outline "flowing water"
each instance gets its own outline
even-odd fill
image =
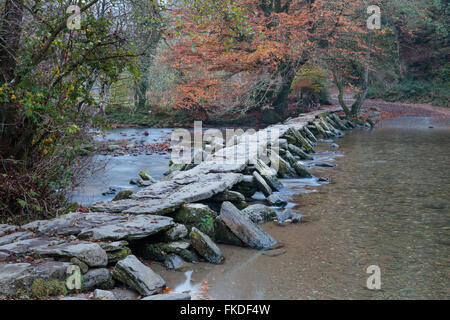
[[[106,202],[112,200],[115,195],[111,194],[102,195],[111,187],[118,191],[122,189],[130,189],[137,190],[138,187],[129,183],[131,179],[139,178],[138,174],[141,170],[147,172],[157,179],[163,179],[163,173],[169,168],[170,154],[164,154],[154,153],[149,155],[143,154],[129,154],[122,156],[115,157],[110,155],[102,155],[98,154],[93,156],[92,162],[100,168],[95,173],[84,178],[80,185],[71,194],[70,200],[86,206],[98,201],[102,201]],[[127,128],[125,129],[114,129],[95,136],[96,141],[108,141],[112,144],[119,140],[126,140],[128,144],[151,144],[168,141],[173,129],[145,128]]]
[[[387,121],[375,130],[355,130],[346,134],[345,138],[336,141],[341,147],[335,152],[328,151],[328,144],[320,143],[316,161],[337,164],[335,168],[315,168],[311,171],[318,177],[328,177],[330,184],[320,184],[310,179],[284,180],[286,190],[280,195],[291,199],[293,210],[309,217],[309,222],[281,227],[272,223],[264,224],[263,229],[275,237],[284,247],[285,253],[274,258],[254,250],[224,245],[220,246],[227,260],[222,266],[202,263],[193,266],[192,281],[207,280],[210,287],[209,294],[212,298],[223,299],[423,299],[450,298],[450,247],[450,161],[450,121],[427,118],[408,117]],[[381,290],[368,290],[366,283],[368,277],[367,268],[371,265],[379,266],[381,273]],[[166,271],[156,264],[155,269],[164,277],[172,288],[186,281],[184,273]]]

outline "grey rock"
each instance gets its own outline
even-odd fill
[[[114,281],[108,269],[104,268],[97,269],[92,269],[82,276],[82,291],[90,291],[94,289],[102,289],[106,290],[114,288]]]
[[[105,213],[88,213],[74,212],[49,220],[45,220],[35,221],[23,226],[23,229],[32,230],[41,235],[49,236],[50,235],[77,235],[84,229],[90,228],[109,223],[125,219],[122,216]]]
[[[59,244],[63,242],[61,239],[49,238],[32,238],[30,239],[22,240],[0,246],[0,251],[3,251],[7,253],[18,255],[31,253],[32,252],[50,246]]]
[[[241,211],[243,214],[248,216],[250,220],[257,224],[261,224],[265,222],[270,221],[276,218],[277,216],[276,211],[262,204],[256,204],[249,206]]]
[[[35,252],[44,257],[50,257],[67,258],[69,259],[75,257],[79,259],[91,267],[97,267],[106,266],[108,261],[107,254],[98,244],[94,243],[84,242],[79,243],[66,243],[39,249]]]
[[[278,249],[277,249],[265,251],[264,250],[263,255],[271,257],[276,257],[281,255],[287,252],[286,251],[286,250],[282,248]]]
[[[142,298],[141,300],[191,300],[191,295],[187,293],[169,293],[167,294],[159,294]]]
[[[114,197],[113,201],[124,200],[124,199],[128,199],[130,198],[134,191],[129,189],[125,189],[127,190],[122,190]]]
[[[283,223],[287,220],[292,218],[292,211],[288,209],[284,209],[286,210],[278,211],[277,212],[277,221],[282,224]]]
[[[249,198],[253,196],[258,190],[255,179],[252,175],[244,175],[241,182],[237,184],[234,186],[233,190],[238,192]]]
[[[170,213],[174,211],[184,203],[195,202],[208,199],[217,194],[231,188],[236,184],[241,181],[243,175],[235,173],[210,173],[206,174],[196,171],[198,167],[189,171],[179,173],[169,181],[161,181],[132,195],[132,199],[116,201],[104,204],[98,204],[91,206],[91,210],[99,212],[105,211],[117,213],[121,212],[135,214],[155,214],[162,215]]]
[[[128,246],[128,242],[124,240],[120,241],[110,242],[99,242],[100,247],[107,252],[115,251],[120,250]]]
[[[17,232],[2,236],[1,238],[0,236],[0,246],[11,243],[17,241],[26,239],[32,237],[34,234],[31,232],[27,231],[23,231],[21,232]]]
[[[258,188],[266,197],[272,194],[272,190],[270,187],[258,172],[254,171],[256,172],[253,172],[253,175],[255,179],[256,184],[258,187]]]
[[[284,156],[285,158],[290,164],[294,169],[299,177],[306,178],[311,178],[312,176],[307,169],[307,168],[294,158],[290,152],[288,151],[287,150]]]
[[[64,280],[66,276],[66,270],[70,264],[66,262],[60,262],[49,260],[45,260],[40,263],[35,265],[27,263],[0,264],[0,295],[12,295],[16,294],[18,290],[30,290],[34,280],[38,278]]]
[[[291,153],[300,157],[300,159],[305,160],[311,160],[314,159],[302,150],[296,146],[291,144],[289,144],[288,149]]]
[[[259,174],[263,177],[272,190],[280,191],[283,187],[282,183],[278,180],[276,176],[276,172],[266,165],[262,160],[258,159],[254,162],[254,165]]]
[[[155,183],[157,182],[151,175],[146,172],[142,171],[140,171],[139,174],[140,178],[145,181],[150,181],[151,183]]]
[[[164,261],[172,254],[176,254],[183,258],[186,261],[191,262],[198,261],[199,259],[196,254],[189,250],[190,246],[190,243],[182,241],[175,241],[177,242],[165,243],[147,243],[137,247],[136,250],[139,256],[143,257],[145,259],[157,261]]]
[[[115,223],[101,225],[93,228],[89,228],[82,230],[78,236],[80,238],[92,238],[95,240],[138,240],[167,230],[175,225],[172,218],[162,216],[144,215],[139,215],[137,216],[124,216],[121,221],[113,222]]]
[[[8,233],[13,232],[17,230],[19,229],[17,228],[19,227],[5,224],[0,224],[0,238]]]
[[[89,269],[89,266],[85,263],[79,259],[75,257],[71,259],[70,258],[70,263],[74,265],[78,266],[83,274],[87,273]]]
[[[328,168],[336,167],[336,165],[323,162],[321,162],[313,164],[317,167],[321,167]]]
[[[270,153],[271,166],[278,169],[277,174],[277,175],[282,178],[288,178],[297,176],[295,171],[286,160],[285,160],[278,154],[274,152]]]
[[[179,256],[174,254],[172,254],[168,256],[164,262],[164,264],[168,269],[177,270],[183,269],[186,265],[185,261]]]
[[[177,223],[174,227],[165,232],[164,233],[161,240],[164,241],[170,242],[174,241],[181,240],[187,237],[188,233],[188,230],[185,225]]]
[[[223,263],[225,259],[221,251],[217,245],[212,241],[210,237],[203,233],[199,230],[197,228],[193,227],[190,233],[190,238],[192,247],[204,258],[210,263],[219,264]]]
[[[175,221],[184,224],[190,231],[194,227],[205,233],[210,236],[214,236],[214,224],[213,226],[214,219],[217,215],[217,213],[204,204],[197,203],[193,203],[184,205],[174,213],[173,217]]]
[[[283,207],[287,205],[287,201],[283,200],[280,196],[276,194],[273,194],[268,197],[267,198],[266,200],[270,205],[274,206]]]
[[[252,248],[259,249],[265,249],[271,247],[278,242],[271,236],[262,230],[254,223],[238,210],[232,203],[228,202],[224,202],[221,209],[220,216],[224,222],[237,237],[243,242]]]
[[[96,289],[94,292],[94,298],[100,300],[117,300],[113,292],[99,289]]]
[[[332,143],[330,146],[331,149],[338,149],[339,147],[339,145],[335,143]]]
[[[212,201],[220,202],[227,201],[240,203],[239,202],[245,201],[245,196],[237,191],[225,190],[225,191],[220,193],[216,195],[211,198]]]
[[[214,222],[215,230],[215,234],[214,238],[216,242],[218,242],[231,245],[239,246],[243,246],[244,244],[228,227],[223,221],[220,216],[217,216]]]
[[[118,262],[115,267],[112,273],[113,277],[121,282],[134,289],[143,295],[147,296],[159,293],[166,287],[165,281],[149,267],[140,262],[134,255],[130,255],[125,259]]]

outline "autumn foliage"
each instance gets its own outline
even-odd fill
[[[179,81],[170,93],[173,107],[191,112],[194,118],[203,120],[229,113],[243,114],[254,111],[272,110],[281,118],[288,105],[287,99],[295,76],[306,63],[318,63],[323,55],[329,55],[330,51],[350,49],[333,45],[344,35],[364,33],[365,20],[352,21],[359,6],[353,1],[316,1],[294,0],[290,1],[222,0],[213,2],[205,1],[195,1],[191,5],[175,11],[172,16],[172,26],[169,33],[171,41],[163,60],[179,72]],[[364,43],[355,43],[360,47],[364,47]]]

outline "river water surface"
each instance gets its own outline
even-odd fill
[[[224,245],[220,246],[227,260],[222,266],[200,263],[193,266],[192,280],[194,284],[204,280],[208,281],[210,297],[220,299],[442,299],[450,299],[450,205],[449,201],[450,187],[450,121],[427,118],[408,117],[385,122],[374,130],[355,130],[346,134],[345,138],[334,141],[341,146],[336,152],[328,152],[328,144],[320,143],[317,162],[334,158],[335,168],[315,168],[311,171],[318,177],[327,177],[331,183],[322,185],[305,180],[283,180],[286,190],[280,195],[290,198],[295,211],[308,217],[309,222],[281,227],[270,222],[262,228],[275,237],[284,247],[285,253],[272,258],[254,250]],[[381,290],[367,290],[366,282],[369,275],[365,271],[369,265],[377,265],[381,270]],[[173,288],[185,281],[184,273],[167,271],[156,263],[153,268],[167,280],[168,285]]]

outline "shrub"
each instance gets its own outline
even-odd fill
[[[40,299],[47,298],[51,296],[64,296],[68,293],[65,285],[63,281],[61,281],[54,279],[46,279],[38,278],[33,281],[30,293],[30,297]]]

